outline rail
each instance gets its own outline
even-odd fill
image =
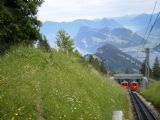
[[[133,105],[136,115],[135,117],[137,117],[134,119],[139,120],[157,120],[154,116],[142,101],[137,95],[136,93],[132,92],[130,92],[130,94]]]

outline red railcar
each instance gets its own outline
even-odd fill
[[[134,81],[129,83],[131,84],[129,86],[131,91],[137,91],[139,89],[139,85],[138,82]]]
[[[123,81],[122,83],[121,81],[121,85],[123,88],[128,90],[129,86],[128,82],[127,81]]]

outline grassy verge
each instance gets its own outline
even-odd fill
[[[156,82],[149,87],[150,88],[145,89],[142,91],[142,95],[149,101],[153,103],[153,104],[159,111],[160,113],[160,92],[159,94],[160,88],[160,81],[158,82]]]
[[[0,58],[0,120],[35,120],[38,118],[43,118],[47,120],[76,120],[111,120],[113,110],[123,110],[126,119],[129,115],[129,102],[127,98],[127,93],[118,85],[113,81],[104,79],[106,78],[101,75],[88,65],[79,58],[72,56],[67,57],[65,54],[59,52],[45,53],[39,50],[32,48],[20,48],[13,50],[3,57]]]

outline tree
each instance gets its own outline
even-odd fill
[[[146,67],[146,61],[145,59],[141,66],[140,73],[141,71],[141,74],[145,75]]]
[[[36,46],[44,51],[48,52],[52,49],[51,48],[45,36],[44,36],[42,40],[40,40],[39,39],[38,46]]]
[[[152,70],[153,77],[156,79],[159,79],[160,77],[160,66],[158,57],[156,57]]]
[[[60,50],[66,52],[67,52],[67,56],[68,54],[68,52],[73,52],[74,48],[74,46],[73,48],[74,44],[73,40],[68,34],[65,30],[62,29],[58,31],[56,39],[56,43]]]
[[[102,62],[98,57],[94,55],[90,55],[88,62],[97,70],[101,72],[102,72]],[[103,67],[104,67],[104,66],[103,65]]]
[[[79,51],[78,50],[74,50],[74,54],[79,57],[82,57]]]
[[[36,15],[38,11],[38,7],[42,4],[43,0],[1,0],[0,5],[0,46],[0,53],[2,53],[9,49],[11,46],[19,44],[32,45],[33,45],[34,42],[40,39],[41,39],[41,35],[39,31],[40,30],[40,26],[41,24],[39,20],[38,21]]]
[[[105,74],[108,74],[108,69],[107,71],[108,67],[109,66],[106,66],[104,61],[102,61],[100,67],[101,72]]]

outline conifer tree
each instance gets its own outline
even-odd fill
[[[42,4],[43,0],[0,0],[0,53],[2,53],[6,50],[10,48],[11,46],[19,44],[32,45],[33,45],[34,42],[40,39],[41,39],[41,35],[39,31],[40,30],[40,26],[41,24],[39,20],[37,20],[37,16],[36,16],[38,11],[38,7]]]
[[[158,57],[156,57],[155,62],[153,66],[152,71],[153,76],[155,79],[159,79],[160,77],[160,66]]]
[[[140,73],[141,71],[141,74],[145,75],[146,65],[146,61],[145,59],[141,66]]]

